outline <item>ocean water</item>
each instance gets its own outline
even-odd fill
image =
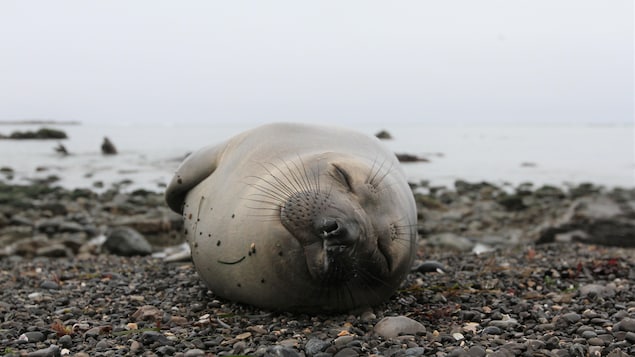
[[[404,163],[403,167],[410,182],[429,181],[432,185],[451,186],[457,178],[473,182],[485,181],[515,186],[521,183],[530,182],[537,186],[547,184],[559,186],[589,182],[610,187],[635,187],[635,149],[633,125],[594,126],[590,125],[552,125],[532,126],[510,125],[476,125],[386,124],[355,126],[357,130],[372,135],[382,129],[388,130],[394,138],[383,142],[391,151],[427,157],[431,161],[423,163]],[[70,138],[65,140],[0,140],[0,167],[10,167],[15,171],[12,180],[0,174],[0,180],[22,183],[55,175],[60,178],[59,185],[70,188],[94,188],[95,182],[102,182],[105,189],[118,182],[129,179],[132,183],[125,186],[128,191],[139,188],[161,191],[185,155],[207,145],[218,143],[254,125],[168,124],[111,124],[46,125],[66,132]],[[120,152],[114,156],[102,156],[100,148],[104,136],[110,138]],[[7,135],[16,130],[36,130],[42,125],[0,125],[0,133]],[[60,141],[72,155],[64,157],[54,151]]]

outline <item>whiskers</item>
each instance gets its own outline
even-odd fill
[[[251,203],[247,207],[257,212],[250,215],[268,220],[280,220],[280,210],[290,198],[298,193],[303,192],[312,196],[312,198],[316,198],[321,195],[320,176],[319,168],[315,169],[307,167],[300,156],[295,160],[284,160],[280,159],[270,162],[259,162],[254,164],[259,165],[266,174],[262,176],[247,176],[245,184],[257,191],[243,198]]]

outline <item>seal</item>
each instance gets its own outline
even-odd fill
[[[386,300],[399,286],[409,271],[415,254],[417,216],[414,198],[395,154],[386,149],[378,139],[346,129],[298,124],[276,123],[255,128],[242,133],[221,144],[207,147],[187,157],[177,170],[166,190],[166,202],[171,209],[183,215],[186,236],[196,270],[211,291],[219,297],[267,309],[306,312],[339,312],[378,304]]]

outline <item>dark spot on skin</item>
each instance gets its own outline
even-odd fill
[[[178,185],[179,184],[182,184],[182,179],[179,177],[177,180]]]
[[[279,256],[283,256],[283,252],[281,250],[278,254]]]
[[[235,218],[235,214],[232,214],[231,218],[233,218],[231,219]]]
[[[186,235],[188,234],[188,230],[186,228],[184,231],[185,236]]]
[[[188,216],[188,220],[189,218],[191,221],[192,217],[192,215],[191,212]]]
[[[251,256],[253,254],[250,252],[249,251],[248,256]]]
[[[196,241],[194,244],[195,249],[196,248],[198,247],[198,243]]]
[[[241,284],[239,283],[237,283],[237,287],[240,288],[241,288]]]
[[[210,233],[209,232],[208,237],[210,237],[211,239],[212,234]]]
[[[265,279],[263,279],[265,278],[261,279],[261,283],[264,284],[265,283]]]
[[[219,239],[216,244],[218,246],[222,245],[221,244],[221,242]]]
[[[199,236],[200,234],[202,237],[203,232],[199,232]]]

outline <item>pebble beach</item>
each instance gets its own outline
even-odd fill
[[[125,193],[119,185],[100,193],[85,189],[68,190],[45,182],[21,185],[0,182],[0,347],[6,356],[116,356],[133,355],[156,356],[419,356],[630,356],[635,354],[635,256],[633,228],[635,224],[635,189],[606,188],[587,184],[566,188],[525,184],[512,190],[485,183],[455,182],[454,187],[435,187],[422,183],[412,185],[419,212],[419,242],[416,262],[400,289],[384,304],[339,315],[310,315],[262,310],[220,299],[203,285],[189,261],[165,262],[165,250],[182,243],[181,218],[164,206],[162,193],[140,190]]]

